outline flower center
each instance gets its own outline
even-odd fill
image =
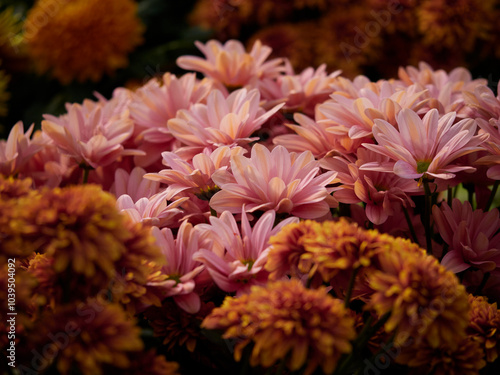
[[[168,275],[167,281],[168,280],[174,280],[176,282],[175,286],[181,282],[180,277],[180,275],[178,274],[171,274],[173,275]]]
[[[256,260],[250,259],[248,260],[246,260],[242,261],[243,264],[247,266],[248,270],[249,272],[253,266],[253,265],[255,261]]]
[[[427,172],[428,168],[431,163],[431,161],[418,161],[417,164],[417,172],[419,173],[423,173]]]

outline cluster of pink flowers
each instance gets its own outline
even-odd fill
[[[33,133],[33,125],[25,133],[21,122],[15,125],[6,141],[0,141],[0,174],[32,178],[35,187],[52,187],[91,182],[116,195],[118,207],[135,221],[149,224],[168,262],[163,271],[170,279],[152,286],[163,289],[184,310],[195,314],[200,308],[200,295],[210,283],[225,292],[246,293],[252,285],[265,284],[269,275],[264,268],[270,237],[286,224],[304,219],[329,220],[342,216],[379,231],[410,238],[435,255],[448,269],[461,274],[466,287],[490,296],[500,296],[500,219],[494,198],[500,177],[500,100],[483,79],[473,79],[468,71],[460,67],[450,72],[435,70],[425,63],[400,69],[398,78],[373,82],[363,75],[347,80],[339,71],[328,73],[324,66],[296,73],[286,59],[270,59],[271,49],[256,42],[248,53],[240,42],[232,40],[222,44],[216,41],[196,44],[205,57],[185,56],[178,59],[178,66],[192,71],[178,77],[167,72],[161,80],[153,79],[134,91],[118,87],[110,99],[85,100],[82,104],[67,104],[67,113],[60,116],[45,115],[40,130]],[[205,77],[199,80],[193,70]]]

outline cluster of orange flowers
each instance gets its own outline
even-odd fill
[[[318,0],[271,1],[267,0],[199,0],[191,16],[191,22],[215,31],[215,38],[222,40],[233,38],[252,41],[258,39],[272,47],[277,56],[287,56],[294,66],[300,69],[325,63],[332,69],[342,69],[344,75],[352,76],[369,71],[384,76],[393,76],[399,65],[415,65],[420,61],[426,61],[437,67],[449,68],[459,65],[472,67],[487,58],[500,59],[499,51],[494,47],[498,42],[499,2],[494,0],[482,1],[418,0],[414,1],[400,0],[383,1],[379,0],[358,0],[354,1]]]
[[[18,368],[43,372],[55,367],[61,374],[69,374],[74,367],[84,374],[128,373],[176,374],[179,366],[152,350],[147,350],[141,335],[144,324],[148,324],[171,355],[183,347],[199,361],[216,368],[218,364],[207,354],[216,340],[206,332],[222,331],[222,339],[234,344],[231,352],[236,362],[246,362],[256,370],[265,368],[277,373],[285,369],[311,374],[318,370],[328,374],[345,374],[394,364],[404,366],[417,373],[450,374],[476,374],[489,363],[496,362],[500,351],[500,310],[485,298],[468,294],[456,276],[413,242],[362,228],[346,219],[320,222],[309,220],[289,224],[270,239],[271,246],[265,268],[271,275],[265,286],[253,286],[249,293],[236,297],[226,296],[220,307],[214,307],[223,294],[207,291],[199,313],[190,314],[179,309],[171,299],[165,299],[150,287],[156,279],[163,281],[157,267],[163,260],[147,227],[131,223],[128,217],[119,213],[113,196],[94,185],[32,190],[31,180],[0,177],[0,184],[0,256],[4,265],[0,270],[1,285],[7,285],[7,259],[16,259],[16,292]],[[1,346],[7,347],[7,324],[0,322]],[[2,315],[7,316],[6,292],[0,298]]]
[[[237,298],[229,297],[204,320],[203,327],[223,330],[223,339],[237,339],[234,357],[240,361],[244,347],[250,347],[250,365],[267,367],[283,365],[292,371],[303,369],[305,374],[311,374],[320,366],[324,373],[345,374],[366,370],[372,367],[387,368],[393,359],[397,364],[407,366],[416,373],[449,374],[476,374],[489,363],[497,359],[500,348],[500,310],[484,298],[470,295],[452,272],[448,271],[435,259],[410,241],[364,229],[342,218],[339,222],[327,221],[323,222],[305,221],[288,225],[270,241],[272,245],[266,267],[271,273],[270,278],[280,281],[269,282],[265,287],[253,287],[251,293]],[[373,356],[373,362],[362,361]]]
[[[155,276],[151,264],[160,264],[164,261],[148,228],[132,222],[118,211],[113,196],[92,185],[50,189],[31,190],[31,179],[20,180],[0,177],[0,260],[2,265],[0,276],[3,286],[7,286],[8,262],[15,262],[16,318],[16,367],[21,371],[43,372],[55,367],[62,374],[71,373],[75,367],[83,374],[131,373],[176,374],[178,365],[151,351],[145,351],[140,329],[135,318],[136,306],[143,304],[149,305],[159,300],[144,285]],[[7,325],[4,321],[0,325],[2,349],[7,347]],[[7,293],[1,293],[0,298],[2,317],[8,314]]]

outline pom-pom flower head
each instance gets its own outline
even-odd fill
[[[49,71],[56,78],[65,84],[75,79],[79,81],[93,80],[97,81],[105,74],[110,74],[119,68],[125,67],[128,63],[127,56],[142,40],[141,36],[143,28],[136,14],[137,6],[133,0],[79,0],[67,1],[39,0],[29,12],[25,23],[24,38],[27,44],[29,53],[39,72],[43,73]],[[39,20],[47,20],[44,24]]]
[[[236,345],[234,355],[236,360],[240,360],[243,348],[252,342],[254,343],[249,364],[256,366],[270,367],[279,360],[285,360],[288,368],[293,372],[306,365],[304,374],[312,374],[317,367],[321,367],[325,373],[332,374],[342,354],[352,351],[351,341],[355,337],[354,320],[343,306],[342,301],[331,297],[324,288],[309,291],[297,280],[272,282],[265,286],[254,286],[249,294],[237,298],[227,297],[220,308],[216,308],[202,323],[203,328],[224,330],[224,339],[237,338],[242,340]]]

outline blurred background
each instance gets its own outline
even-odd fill
[[[500,75],[500,0],[209,0],[188,0],[178,1],[156,0],[0,0],[0,138],[5,138],[13,125],[21,119],[26,127],[32,123],[39,125],[44,113],[63,114],[65,102],[81,102],[86,98],[95,98],[96,91],[109,99],[114,88],[122,86],[133,89],[168,71],[179,75],[184,73],[175,65],[176,57],[187,54],[199,54],[193,41],[238,39],[249,46],[257,39],[272,47],[274,56],[287,57],[297,72],[309,66],[316,67],[325,62],[330,72],[340,68],[348,79],[363,74],[373,80],[397,77],[398,66],[417,65],[419,61],[427,61],[433,68],[449,70],[459,66],[467,67],[475,78],[486,78],[490,87],[496,90]]]

